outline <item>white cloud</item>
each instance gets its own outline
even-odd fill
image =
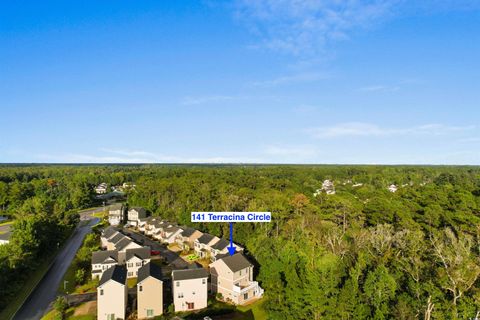
[[[440,124],[428,124],[417,126],[401,128],[397,128],[381,127],[374,124],[355,122],[343,123],[332,126],[321,127],[313,128],[308,130],[313,137],[318,138],[326,138],[349,137],[358,136],[356,137],[377,136],[390,136],[413,135],[425,135],[436,136],[462,132],[473,130],[476,126],[451,126]]]
[[[261,38],[261,46],[274,50],[297,55],[314,54],[324,51],[325,46],[330,42],[349,38],[348,34],[356,29],[368,27],[390,15],[392,10],[402,0],[372,0],[368,1],[354,0],[346,0],[342,1],[334,0],[265,0],[261,1],[255,0],[238,0],[237,5],[237,16],[246,23],[250,30]]]

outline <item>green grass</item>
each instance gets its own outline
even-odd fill
[[[92,214],[93,217],[102,218],[106,216],[107,212],[108,211],[100,211],[102,212],[97,212]]]
[[[238,306],[237,309],[243,312],[246,312],[250,310],[253,312],[254,318],[256,320],[266,320],[267,318],[267,314],[263,306],[266,300],[264,298],[252,304],[245,306]]]
[[[77,316],[73,316],[76,307],[72,307],[67,309],[65,319],[70,320],[95,320],[97,315],[91,314]],[[41,320],[54,320],[57,313],[55,310],[51,310],[42,317]]]
[[[58,287],[58,292],[64,294],[70,294],[74,292],[75,290],[76,285],[75,274],[77,269],[76,268],[76,258],[74,258],[71,263],[63,277],[63,278]],[[64,282],[67,281],[66,283]]]
[[[194,261],[200,258],[199,257],[199,256],[195,254],[191,254],[189,255],[185,258],[189,261]]]
[[[48,270],[52,261],[53,261],[58,252],[58,249],[44,260],[40,265],[36,267],[34,271],[29,275],[28,280],[18,292],[13,300],[9,302],[7,306],[0,312],[0,319],[11,319],[14,314],[20,307]]]
[[[136,286],[137,282],[137,278],[131,278],[127,279],[127,284],[128,288],[132,288]]]

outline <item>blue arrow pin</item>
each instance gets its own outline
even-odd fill
[[[230,245],[231,246],[227,247],[230,255],[233,256],[235,253],[236,249],[233,245],[233,224],[234,223],[230,222]]]

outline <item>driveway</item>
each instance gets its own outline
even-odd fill
[[[60,252],[55,258],[50,268],[42,279],[12,319],[25,320],[33,320],[40,319],[49,308],[50,303],[57,297],[57,289],[64,275],[81,245],[86,234],[91,233],[91,227],[100,220],[97,218],[93,218],[88,225],[77,227],[70,238]]]
[[[160,244],[156,241],[151,240],[151,239],[144,235],[136,232],[129,229],[124,229],[124,233],[132,238],[138,242],[151,247],[152,250],[156,250],[160,252],[160,254],[167,262],[173,269],[184,269],[188,267],[188,263],[184,260],[176,253],[169,250],[165,246]]]

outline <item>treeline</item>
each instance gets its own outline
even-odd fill
[[[256,264],[257,279],[265,290],[265,307],[270,319],[439,319],[474,318],[480,310],[479,276],[480,272],[480,168],[472,167],[360,166],[182,166],[147,165],[143,166],[49,166],[0,168],[0,180],[8,185],[7,198],[7,212],[20,216],[25,203],[17,204],[11,190],[13,183],[33,184],[53,178],[58,186],[67,190],[69,185],[84,190],[84,199],[91,198],[90,192],[95,184],[105,182],[113,185],[128,182],[137,186],[127,194],[128,204],[143,206],[153,214],[190,226],[191,211],[272,211],[273,222],[260,224],[239,223],[235,225],[234,240],[246,248],[247,253]],[[228,224],[195,224],[195,228],[228,238]],[[335,183],[336,195],[315,194],[326,178]],[[63,193],[63,208],[87,205]],[[400,188],[394,194],[386,189],[393,183]]]

